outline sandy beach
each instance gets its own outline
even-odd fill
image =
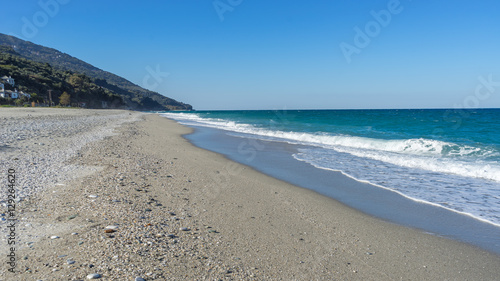
[[[500,273],[500,257],[472,246],[380,220],[357,211],[319,194],[270,177],[211,152],[195,147],[181,136],[192,130],[158,115],[124,111],[53,109],[7,109],[0,109],[0,121],[7,125],[0,129],[0,161],[2,165],[2,182],[6,183],[9,168],[16,174],[16,194],[24,199],[15,203],[15,251],[10,251],[8,219],[1,222],[2,239],[1,246],[3,260],[0,275],[0,280],[85,280],[93,275],[100,280],[440,280],[498,280]],[[1,197],[3,218],[9,218],[7,191]],[[14,252],[16,266],[9,265],[7,255]]]

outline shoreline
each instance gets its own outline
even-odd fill
[[[242,136],[236,137],[226,134],[226,131],[206,127],[192,126],[195,130],[192,134],[184,136],[194,145],[223,155],[229,159],[248,166],[255,170],[293,185],[308,189],[333,199],[349,207],[381,220],[412,228],[479,247],[496,255],[500,255],[500,228],[491,223],[482,221],[470,216],[439,206],[409,198],[399,192],[364,181],[360,181],[341,172],[318,168],[303,161],[297,161],[294,155],[300,147],[279,142],[261,140],[257,141],[251,137],[247,138]]]
[[[26,239],[38,240],[31,244],[26,240],[18,251],[20,273],[17,280],[32,280],[48,278],[81,279],[92,273],[102,274],[102,280],[132,280],[136,275],[148,280],[190,280],[195,279],[262,280],[289,279],[302,280],[367,280],[410,279],[426,280],[439,279],[467,280],[473,279],[492,280],[500,275],[500,257],[472,246],[389,223],[361,213],[318,193],[279,180],[227,159],[222,155],[196,147],[182,137],[191,130],[159,115],[142,115],[144,120],[123,124],[115,130],[116,134],[86,145],[68,163],[79,165],[101,167],[92,174],[66,181],[43,190],[21,203],[23,224],[32,224],[22,231],[31,232]],[[117,231],[110,234],[103,232],[107,225],[117,225]],[[9,278],[4,265],[0,278]]]

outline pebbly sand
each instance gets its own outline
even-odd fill
[[[280,181],[228,160],[220,155],[195,147],[181,136],[191,130],[159,115],[124,111],[52,109],[0,109],[0,120],[4,124],[0,129],[0,155],[2,182],[6,183],[8,168],[16,171],[16,193],[24,199],[16,203],[16,226],[15,273],[9,272],[8,257],[9,252],[7,220],[1,222],[1,240],[2,262],[0,280],[87,280],[90,274],[99,274],[101,280],[181,280],[498,280],[500,273],[500,257],[468,245],[385,222],[361,213],[314,192]],[[7,187],[3,187],[1,213],[7,218]]]

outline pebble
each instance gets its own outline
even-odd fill
[[[105,230],[109,230],[107,229],[112,230],[117,230],[118,228],[118,226],[116,225],[109,225],[105,227]]]
[[[185,227],[180,228],[181,231],[189,231],[189,228]]]
[[[50,239],[58,239],[61,237],[57,236],[51,236]]]
[[[78,233],[74,232],[72,233],[70,234],[72,235],[78,235]]]
[[[99,196],[97,195],[88,195],[88,198],[96,198]]]
[[[92,273],[94,274],[90,274],[85,277],[88,279],[97,279],[101,278],[101,275],[96,273]]]
[[[145,279],[140,277],[136,277],[135,280],[136,281],[147,281]]]
[[[71,260],[67,260],[67,264],[69,264],[70,265],[75,263],[75,261]]]

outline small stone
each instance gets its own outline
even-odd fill
[[[50,239],[55,240],[53,239],[58,239],[61,237],[57,236],[51,236]]]
[[[168,234],[167,237],[170,238],[175,238],[175,235],[173,234]]]
[[[136,281],[147,281],[145,279],[140,277],[136,277],[135,280]]]
[[[79,244],[77,245],[81,245],[85,242],[81,241],[77,243]]]
[[[183,227],[179,229],[182,231],[189,231],[190,229],[186,227]]]
[[[113,229],[105,229],[104,232],[107,233],[113,233],[116,231]]]
[[[78,233],[74,232],[72,233],[70,234],[72,235],[78,235]]]
[[[148,208],[149,209],[145,209],[146,212],[151,212],[152,210]]]
[[[171,215],[174,216],[177,215],[173,212],[167,212]]]
[[[110,230],[117,230],[118,228],[118,226],[116,225],[109,225],[105,227],[105,230],[109,229]]]
[[[90,274],[85,277],[88,279],[97,279],[101,278],[101,275],[96,273],[92,273],[94,274]]]
[[[68,221],[69,220],[73,219],[77,217],[76,213],[75,215],[72,215],[68,217]]]
[[[99,196],[97,195],[88,195],[88,198],[96,198]]]
[[[75,263],[75,261],[73,260],[67,260],[67,264],[69,264],[70,265]]]

